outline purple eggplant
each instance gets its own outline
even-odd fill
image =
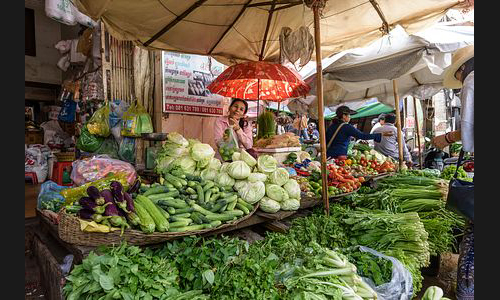
[[[92,210],[93,211],[97,205],[93,199],[89,197],[82,197],[81,199],[80,197],[79,203],[83,208],[87,208]]]
[[[93,219],[94,211],[90,209],[84,208],[82,208],[78,213],[79,217],[82,219],[88,220],[92,220]]]
[[[127,204],[126,209],[131,212],[135,212],[135,210],[134,203],[132,197],[129,193],[125,192],[126,193],[123,193],[124,198]]]
[[[125,228],[129,228],[130,226],[127,222],[125,218],[125,214],[121,211],[120,210],[113,200],[113,194],[110,189],[106,189],[101,192],[101,195],[104,199],[107,205],[109,202],[110,204],[106,206],[105,210],[104,215],[110,217],[109,221],[112,225],[117,227],[121,227],[122,231],[122,235],[123,233]]]
[[[127,204],[124,198],[123,192],[123,188],[120,182],[116,181],[112,181],[110,185],[111,191],[113,195],[113,199],[117,206],[121,209],[127,213],[131,212],[127,209]]]
[[[135,213],[135,209],[132,197],[131,196],[129,193],[125,192],[123,195],[127,204],[127,208],[128,212],[127,215],[127,219],[131,224],[136,226],[139,225],[140,225],[140,220],[137,214]]]
[[[131,194],[135,193],[140,190],[139,189],[141,185],[141,181],[138,177],[130,188],[129,186],[129,188],[127,192]]]
[[[103,205],[105,202],[100,193],[97,187],[93,186],[89,186],[87,189],[87,193],[91,199],[92,198],[95,201],[97,205]]]

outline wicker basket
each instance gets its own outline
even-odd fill
[[[121,232],[119,230],[108,233],[84,232],[80,230],[80,223],[77,217],[69,214],[62,210],[60,213],[60,222],[58,228],[58,233],[60,238],[67,243],[84,246],[93,246],[119,244],[123,240],[127,241],[128,244],[137,245],[142,245],[155,244],[185,236],[201,234],[220,229],[235,226],[241,222],[251,217],[259,207],[258,203],[251,212],[242,218],[224,224],[216,228],[184,232],[167,232],[163,233],[155,232],[150,234],[146,234],[141,231],[132,229],[125,230],[122,236],[120,236]]]
[[[58,152],[53,154],[56,156],[58,162],[71,162],[75,160],[75,153],[73,152]]]

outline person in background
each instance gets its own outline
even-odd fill
[[[457,141],[462,141],[462,148],[464,152],[474,152],[474,44],[457,50],[453,55],[451,64],[445,71],[443,84],[445,88],[457,89],[461,89],[460,99],[461,101],[461,117],[460,130],[450,132],[433,138],[432,143],[441,150]],[[462,240],[459,247],[459,255],[457,275],[457,285],[456,296],[458,300],[474,299],[474,223],[468,219]]]
[[[241,99],[234,98],[231,103],[229,107],[229,112],[228,116],[224,116],[218,117],[215,121],[215,127],[214,136],[215,144],[218,144],[223,139],[224,131],[228,128],[232,128],[236,135],[238,142],[238,146],[243,149],[249,149],[253,147],[253,142],[252,127],[246,119],[246,114],[248,110],[248,106],[247,102]]]
[[[372,134],[374,131],[376,129],[383,125],[384,125],[385,121],[385,113],[384,115],[383,113],[379,115],[378,118],[374,119],[375,121],[376,122],[372,124],[372,128],[370,132]]]
[[[307,131],[308,118],[304,115],[301,116],[297,113],[293,122],[293,126],[298,132],[298,136],[303,140],[309,140],[309,137]]]
[[[308,126],[308,134],[311,140],[319,140],[319,132],[316,127],[317,127],[315,123],[311,122]]]
[[[374,149],[384,155],[391,157],[397,161],[399,160],[399,150],[397,136],[397,127],[394,125],[396,121],[396,115],[392,113],[385,115],[384,120],[384,124],[375,129],[373,133],[390,132],[394,133],[389,136],[383,136],[380,142],[375,141]],[[404,134],[402,138],[403,144],[403,156],[406,163],[409,168],[412,164],[411,156],[406,145],[404,136]]]
[[[345,159],[347,156],[348,147],[351,137],[364,140],[374,140],[380,143],[382,136],[389,136],[393,134],[392,132],[386,132],[371,134],[363,133],[348,122],[352,119],[349,115],[357,113],[346,106],[339,106],[336,111],[336,116],[333,120],[332,124],[328,129],[326,133],[327,151],[327,157],[338,159]],[[337,133],[335,137],[335,133]]]

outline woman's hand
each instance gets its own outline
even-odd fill
[[[241,129],[239,125],[239,120],[238,120],[234,118],[229,118],[229,123],[232,127],[234,131],[239,131],[237,130]]]

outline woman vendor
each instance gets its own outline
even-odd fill
[[[374,134],[368,134],[362,132],[349,123],[351,119],[350,115],[357,113],[346,106],[339,106],[336,111],[336,116],[333,120],[332,124],[328,129],[326,133],[327,151],[327,157],[338,159],[346,159],[348,147],[351,137],[364,140],[375,140],[376,142],[380,142],[382,136],[390,136],[394,134],[391,132],[385,132]]]
[[[238,147],[244,149],[249,149],[253,147],[252,127],[246,119],[246,114],[248,110],[248,106],[247,102],[241,99],[234,98],[231,103],[228,110],[228,116],[222,116],[217,118],[215,122],[215,130],[214,134],[215,144],[219,145],[219,143],[223,138],[225,130],[229,128],[232,128],[236,135],[236,138],[238,142]],[[219,156],[218,152],[216,156]]]

